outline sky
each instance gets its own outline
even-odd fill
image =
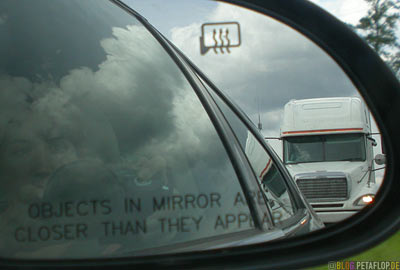
[[[212,1],[182,0],[169,0],[166,6],[164,0],[127,0],[125,2],[141,14],[199,67],[206,75],[212,81],[238,104],[255,124],[260,117],[263,128],[262,135],[270,137],[279,137],[283,108],[288,101],[295,99],[348,96],[359,96],[357,90],[338,65],[323,51],[313,43],[292,29],[270,18],[236,6]],[[200,41],[202,24],[218,22],[233,22],[240,23],[241,47],[231,47],[230,52],[210,49],[204,54],[200,54]],[[364,0],[311,0],[315,3],[346,23],[356,24],[362,16],[366,15],[368,7]],[[278,140],[269,140],[278,155],[282,156],[282,146]],[[205,40],[212,41],[213,35],[212,28],[204,29]],[[231,26],[229,34],[231,40],[238,40],[237,34]],[[380,153],[380,136],[375,136],[379,147],[375,147],[376,153]],[[217,34],[221,29],[216,26]],[[377,132],[376,126],[372,132]]]
[[[312,0],[310,1],[318,5],[332,14],[336,17],[343,21],[347,23],[356,24],[359,20],[359,19],[367,14],[368,7],[367,3],[363,0],[350,0],[352,1],[346,0]]]
[[[358,95],[351,83],[331,59],[321,50],[299,34],[291,29],[264,16],[233,6],[212,1],[180,0],[169,0],[166,6],[165,1],[155,0],[126,0],[133,8],[141,14],[180,49],[222,90],[232,97],[255,123],[260,112],[264,128],[263,133],[270,136],[277,136],[276,131],[280,121],[279,116],[285,103],[292,99],[345,95],[349,96]],[[201,24],[208,22],[220,22],[222,21],[239,21],[241,29],[242,46],[238,48],[231,48],[231,54],[224,53],[215,54],[212,50],[203,55],[199,54],[200,48]],[[367,12],[367,6],[363,0],[312,0],[316,4],[321,6],[336,16],[348,23],[354,24]],[[261,24],[269,31],[259,31]],[[279,89],[281,91],[265,91],[266,88],[273,89]],[[230,34],[232,39],[235,34],[232,30]],[[212,37],[209,32],[208,39]]]
[[[141,14],[145,16],[157,29],[168,37],[170,30],[174,27],[184,26],[196,21],[200,21],[209,15],[209,10],[218,5],[218,3],[214,1],[178,0],[170,0],[166,1],[158,0],[125,0],[125,2]],[[366,14],[368,7],[364,0],[309,0],[311,1],[329,12],[341,20],[348,23],[356,24],[360,18]],[[168,6],[164,5],[168,1]]]

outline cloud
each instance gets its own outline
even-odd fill
[[[8,16],[4,14],[0,14],[0,25],[5,24],[8,18]]]
[[[132,25],[125,28],[113,28],[112,37],[101,40],[100,44],[106,56],[96,69],[84,67],[72,69],[57,82],[50,80],[32,82],[25,78],[5,76],[1,79],[2,91],[0,91],[1,101],[7,101],[2,108],[2,112],[9,111],[8,118],[14,117],[17,104],[19,109],[23,107],[29,112],[49,116],[66,137],[74,141],[75,146],[80,149],[81,154],[96,156],[105,161],[116,161],[120,155],[127,159],[137,159],[142,155],[150,157],[160,155],[177,168],[187,166],[188,159],[195,163],[197,159],[207,164],[206,168],[218,168],[228,161],[227,157],[221,157],[225,152],[211,121],[190,85],[174,62],[143,26]],[[4,118],[3,127],[8,120]]]
[[[347,23],[353,24],[357,24],[360,18],[366,15],[368,8],[368,4],[363,0],[354,0],[350,1],[342,0],[309,0],[313,2],[329,12],[336,17],[343,21]]]
[[[16,177],[11,174],[21,171],[16,191],[12,190],[8,183],[5,187],[12,196],[21,195],[27,203],[31,203],[32,191],[26,188],[40,181],[41,186],[35,194],[35,199],[42,199],[51,203],[59,200],[73,202],[87,199],[108,198],[115,202],[126,195],[147,200],[150,209],[153,197],[192,194],[205,194],[220,192],[229,202],[241,188],[227,153],[211,121],[193,89],[176,64],[152,35],[142,26],[131,25],[124,28],[112,28],[112,35],[98,43],[104,52],[104,57],[94,66],[86,65],[67,70],[60,78],[54,79],[51,73],[38,81],[4,74],[0,78],[0,116],[8,116],[0,124],[0,131],[8,132],[6,137],[11,141],[0,140],[0,168],[2,179],[11,179],[7,183],[16,182]],[[13,134],[19,135],[10,156],[3,146],[12,145]],[[43,219],[43,225],[50,225],[53,219]],[[22,249],[17,243],[10,253]],[[67,250],[67,256],[80,256]],[[95,224],[91,217],[84,222]],[[8,124],[18,117],[16,125]],[[204,229],[204,236],[210,236],[210,232]],[[143,210],[140,217],[145,217],[147,210]],[[113,207],[113,212],[120,214],[117,209]],[[159,237],[159,243],[163,243],[163,238]],[[148,248],[155,245],[150,241]],[[57,155],[58,163],[53,165]],[[158,217],[150,216],[149,221]],[[63,194],[54,198],[53,194]],[[49,247],[54,243],[48,240]],[[138,166],[140,160],[143,167]],[[22,215],[21,220],[27,219]]]
[[[230,5],[220,3],[204,21],[209,22],[215,22],[236,21],[240,23],[242,39],[242,45],[238,48],[231,48],[231,53],[216,54],[210,49],[206,55],[201,56],[199,42],[201,22],[196,22],[184,27],[177,27],[172,29],[172,42],[178,47],[222,90],[232,97],[255,123],[258,118],[258,109],[263,114],[283,108],[284,104],[293,99],[339,96],[350,96],[358,94],[349,80],[338,66],[329,56],[313,43],[292,29],[274,20],[253,12]],[[263,124],[265,129],[278,128],[275,120],[266,115]]]
[[[348,96],[360,96],[351,82],[341,69],[328,55],[313,43],[292,29],[274,20],[250,11],[233,6],[219,3],[217,7],[202,21],[196,21],[184,27],[176,27],[171,30],[171,40],[179,48],[222,90],[226,93],[238,104],[255,124],[260,116],[263,127],[262,132],[264,136],[273,137],[279,137],[280,125],[284,106],[289,100],[294,99]],[[204,56],[200,56],[200,46],[201,24],[205,22],[224,22],[226,21],[236,21],[240,23],[242,38],[242,46],[238,48],[231,48],[231,54],[214,54],[212,49]],[[364,1],[331,1],[315,0],[316,4],[321,5],[343,20],[350,23],[356,23],[358,19],[366,13],[366,6]],[[280,140],[268,140],[275,150],[282,157],[282,145]],[[380,153],[380,140],[374,151]]]

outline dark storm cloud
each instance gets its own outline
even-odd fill
[[[226,157],[220,158],[224,151],[215,130],[197,97],[175,64],[168,55],[147,31],[142,26],[129,26],[125,28],[113,28],[113,37],[101,41],[101,45],[106,54],[106,59],[94,70],[88,67],[82,67],[70,70],[68,74],[60,79],[59,85],[51,81],[32,83],[28,79],[8,77],[4,80],[2,86],[7,90],[0,93],[13,93],[14,97],[2,99],[24,104],[30,111],[43,115],[49,115],[58,126],[58,133],[62,133],[75,143],[78,149],[88,155],[97,156],[105,161],[116,160],[119,155],[128,159],[136,159],[140,156],[164,156],[169,164],[174,164],[179,167],[189,165],[185,163],[203,159],[209,168],[218,167],[227,161]],[[15,107],[9,106],[9,112],[15,113]]]

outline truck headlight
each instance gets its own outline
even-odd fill
[[[365,206],[373,202],[374,200],[375,195],[373,194],[368,194],[364,195],[360,197],[356,200],[354,201],[354,205],[357,206]]]

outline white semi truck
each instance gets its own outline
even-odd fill
[[[376,181],[375,176],[373,147],[377,145],[371,134],[371,121],[368,109],[364,103],[358,97],[345,97],[341,98],[327,98],[292,100],[285,105],[280,134],[283,144],[283,160],[298,186],[324,223],[338,222],[356,213],[365,206],[373,201],[376,193],[381,183],[380,179]],[[379,155],[379,161],[383,159],[383,155]]]

